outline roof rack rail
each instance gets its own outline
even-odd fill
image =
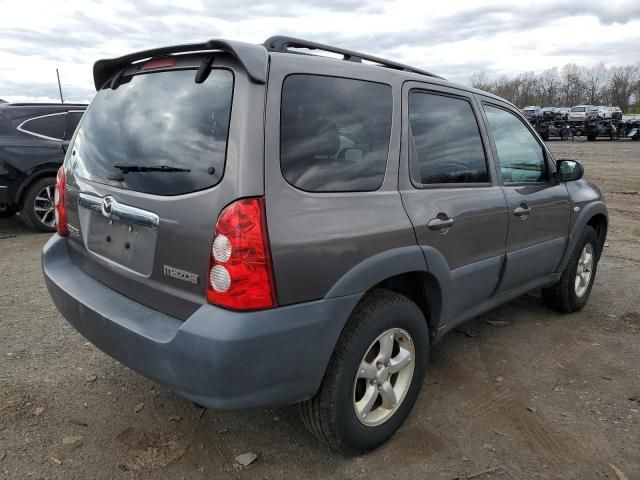
[[[387,60],[382,58],[332,46],[296,38],[285,36],[272,36],[263,43],[264,47],[271,52],[288,53],[301,54],[301,52],[290,51],[290,48],[303,48],[311,50],[316,50],[343,55],[343,60],[348,61],[362,63],[362,60],[375,63],[385,67],[419,74],[436,78],[443,79],[441,76],[419,69],[403,64]]]
[[[61,102],[11,102],[3,101],[5,102],[0,102],[0,104],[9,106],[14,107],[29,107],[31,106],[38,107],[86,107],[89,105],[87,103],[71,102],[59,103]]]

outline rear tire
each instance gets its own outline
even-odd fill
[[[362,453],[378,447],[394,434],[409,414],[420,392],[429,351],[428,327],[424,315],[417,305],[402,295],[387,290],[377,289],[366,295],[353,312],[339,339],[318,392],[313,398],[299,404],[299,413],[307,429],[319,440],[331,449],[345,453]],[[385,350],[392,353],[388,363],[382,363]],[[384,350],[383,341],[390,338],[387,344],[393,346]],[[390,373],[398,366],[407,362],[397,373]],[[389,388],[395,391],[391,397],[387,393]],[[369,399],[372,406],[368,411]]]
[[[543,299],[550,308],[563,313],[572,313],[580,310],[586,305],[595,279],[600,252],[602,246],[594,227],[586,226],[579,239],[560,280],[554,285],[542,290]],[[585,254],[591,256],[591,263],[587,266]],[[577,277],[582,273],[581,280]]]
[[[31,228],[38,231],[51,233],[56,231],[55,220],[55,214],[53,204],[54,199],[55,181],[55,177],[46,177],[37,180],[29,187],[25,195],[22,209],[20,211],[23,221]]]

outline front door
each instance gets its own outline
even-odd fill
[[[507,262],[498,293],[506,292],[514,288],[523,286],[555,271],[566,248],[570,224],[570,209],[568,192],[565,184],[557,182],[552,174],[555,168],[549,152],[539,141],[524,120],[506,108],[486,103],[482,103],[499,165],[499,170],[509,209],[509,232],[507,242]]]
[[[483,139],[484,134],[482,123],[478,121],[478,105],[469,94],[455,89],[417,83],[406,84],[403,94],[404,110],[402,159],[399,186],[405,208],[414,227],[417,240],[425,253],[429,269],[438,279],[442,287],[441,317],[443,324],[454,322],[470,308],[478,305],[489,298],[497,286],[504,257],[508,218],[506,202],[490,162],[489,147]]]

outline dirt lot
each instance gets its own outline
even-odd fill
[[[30,233],[17,218],[0,222],[0,478],[113,479],[274,479],[278,478],[511,479],[640,479],[640,142],[562,142],[550,143],[557,157],[583,160],[587,177],[596,181],[604,191],[612,213],[608,244],[588,306],[578,314],[562,316],[545,309],[537,291],[469,322],[461,331],[452,333],[434,348],[423,390],[410,419],[389,443],[373,453],[357,458],[344,458],[321,447],[303,429],[293,408],[238,413],[203,411],[160,386],[132,372],[87,343],[59,316],[46,292],[39,267],[40,249],[49,236]],[[246,451],[260,455],[253,464],[240,470],[233,459]],[[487,321],[508,320],[506,326],[493,326]]]

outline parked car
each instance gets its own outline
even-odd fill
[[[543,109],[539,106],[528,106],[521,110],[526,119],[530,121],[530,122],[534,122],[542,119],[544,115]]]
[[[555,107],[545,107],[541,109],[543,114],[541,119],[545,121],[553,121],[555,118]]]
[[[429,72],[360,53],[287,37],[273,37],[260,46],[221,40],[144,51],[96,63],[93,71],[97,94],[76,133],[57,177],[57,232],[43,248],[42,264],[47,287],[59,311],[82,335],[116,359],[207,408],[236,409],[297,404],[305,425],[318,439],[337,451],[362,452],[379,446],[400,427],[418,398],[431,346],[463,322],[538,287],[548,305],[564,313],[581,310],[589,297],[607,232],[607,209],[599,189],[582,178],[583,168],[577,160],[556,160],[517,108],[497,96],[448,82]],[[350,61],[299,52],[332,52]],[[166,91],[180,91],[180,96],[166,102]]]
[[[22,219],[31,227],[39,231],[50,232],[55,231],[54,199],[55,176],[65,156],[65,150],[76,127],[86,108],[86,104],[57,104],[1,103],[0,108],[0,217],[12,216],[20,210]]]
[[[565,107],[559,107],[554,109],[556,120],[560,121],[562,120],[566,120],[568,119],[568,115],[571,110],[571,108]]]
[[[569,112],[568,119],[571,122],[584,122],[595,121],[598,117],[598,108],[591,105],[579,105],[571,108],[571,111]]]
[[[611,119],[615,121],[621,121],[622,119],[622,110],[618,107],[609,107]]]
[[[596,107],[598,118],[603,120],[610,119],[611,117],[611,107],[605,106],[598,106]]]

